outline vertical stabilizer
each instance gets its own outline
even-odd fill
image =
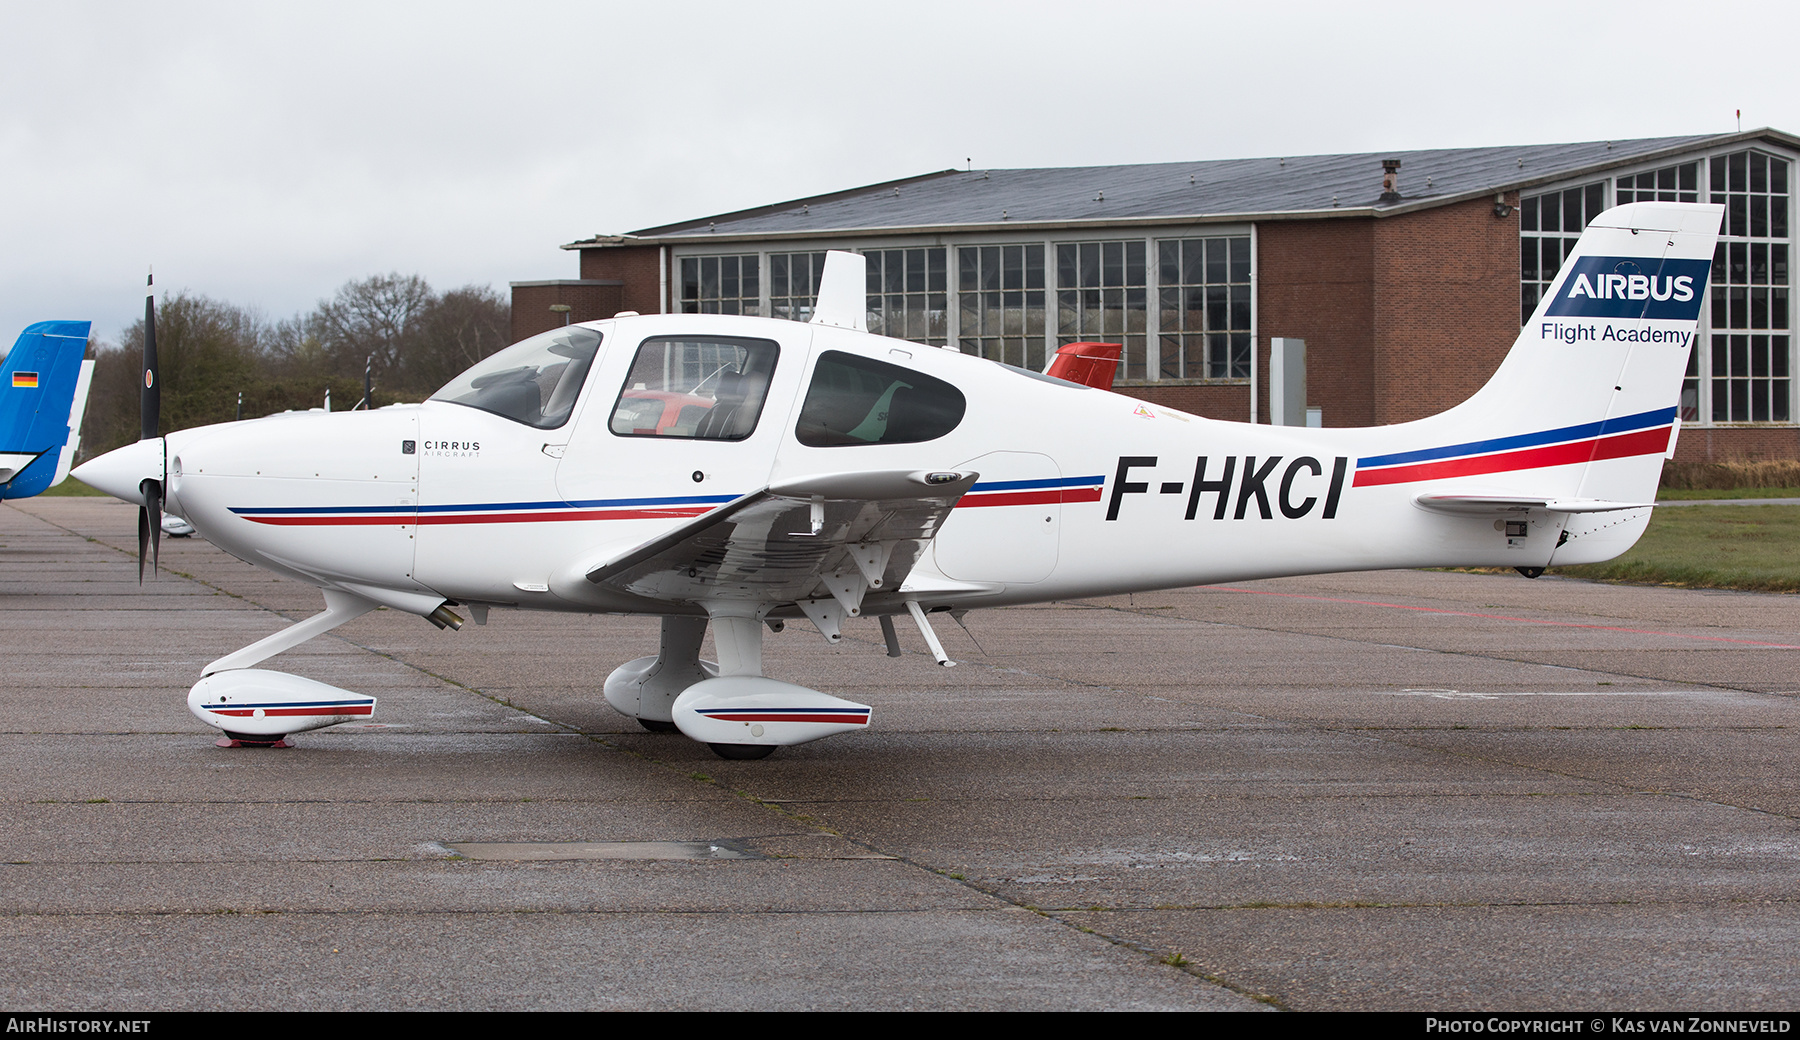
[[[1521,494],[1591,502],[1646,503],[1654,500],[1663,462],[1673,447],[1681,388],[1707,290],[1722,206],[1655,202],[1614,207],[1592,220],[1493,378],[1468,402],[1412,425],[1433,447],[1360,461],[1358,485],[1455,477],[1455,490]],[[1565,564],[1610,559],[1635,542],[1650,514],[1644,509],[1572,516],[1552,563]]]
[[[83,362],[91,323],[83,321],[37,322],[24,330],[0,367],[0,467],[0,499],[28,498],[47,489],[58,475],[63,448],[71,441],[71,410],[79,392],[85,393],[84,377],[92,368]]]
[[[1494,376],[1476,395],[1457,407],[1412,425],[1469,441],[1483,437],[1551,443],[1648,430],[1638,441],[1656,440],[1657,462],[1666,450],[1708,280],[1722,206],[1669,203],[1636,203],[1607,210],[1591,222]],[[1603,476],[1590,493],[1642,500],[1655,486],[1638,487],[1629,495],[1602,488]],[[1574,495],[1579,488],[1573,484],[1557,493]]]

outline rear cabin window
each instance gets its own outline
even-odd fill
[[[796,437],[804,445],[821,447],[868,444],[918,443],[942,437],[958,426],[966,411],[965,396],[950,383],[898,366],[838,351],[826,351],[820,356],[797,423]]]
[[[610,430],[620,436],[651,436],[714,440],[744,440],[755,430],[765,400],[779,352],[778,344],[769,340],[729,337],[654,337],[642,343],[611,415]]]

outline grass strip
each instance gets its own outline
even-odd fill
[[[1720,506],[1687,507],[1655,511],[1642,539],[1620,558],[1606,563],[1553,568],[1553,572],[1583,578],[1639,584],[1777,592],[1800,592],[1800,506]]]

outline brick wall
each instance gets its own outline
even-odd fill
[[[522,282],[512,284],[511,333],[513,342],[570,323],[610,318],[622,309],[623,286],[616,280],[568,280],[564,281]],[[548,309],[553,303],[571,306],[566,322],[563,314]]]
[[[1307,343],[1308,405],[1321,408],[1325,426],[1364,426],[1376,423],[1373,397],[1374,249],[1375,219],[1270,222],[1258,225],[1258,329],[1259,420],[1268,422],[1269,340],[1275,337],[1299,337]],[[1238,414],[1218,418],[1247,418],[1247,388],[1233,388]]]
[[[1480,199],[1373,222],[1373,422],[1381,425],[1433,415],[1468,398],[1491,376],[1519,334],[1519,253],[1518,214],[1496,218],[1491,199]]]
[[[1757,426],[1753,427],[1683,427],[1677,439],[1676,462],[1718,462],[1800,458],[1800,427]]]
[[[661,289],[660,248],[655,246],[620,246],[580,250],[580,278],[585,279],[615,280],[623,284],[621,309],[637,311],[644,314],[663,313],[660,301]]]

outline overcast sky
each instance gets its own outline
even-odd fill
[[[347,280],[390,271],[420,274],[437,288],[576,276],[576,260],[559,243],[940,169],[1099,164],[1629,138],[1717,132],[1765,126],[1800,132],[1794,5],[1709,3],[1131,3],[1127,2],[681,3],[53,3],[0,1],[0,350],[32,320],[88,317],[108,340],[141,311],[144,268],[154,263],[159,287],[205,294],[283,318],[309,307]]]

